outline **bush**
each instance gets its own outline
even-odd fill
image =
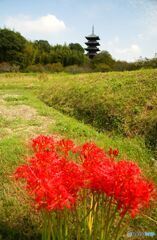
[[[151,119],[151,124],[148,122],[147,122],[145,127],[146,131],[146,143],[148,146],[149,147],[154,151],[155,151],[155,156],[157,160],[157,115],[153,117],[153,115]]]
[[[48,64],[44,65],[40,64],[32,65],[28,66],[25,70],[27,72],[42,72],[40,73],[45,72],[55,73],[58,72],[62,72],[64,68],[63,67],[61,63],[54,63],[52,64]]]
[[[58,62],[59,63],[48,64],[44,66],[45,70],[45,71],[49,72],[54,73],[62,72],[63,70],[64,69],[62,64]]]
[[[73,65],[65,67],[65,72],[72,74],[85,73],[92,72],[92,70],[89,65],[77,66],[79,65]]]
[[[25,71],[28,72],[44,72],[45,70],[43,65],[41,64],[37,64],[35,65],[31,65],[27,67]]]
[[[96,64],[94,68],[95,71],[98,72],[107,72],[111,71],[111,67],[108,65],[104,63],[99,63],[101,64]]]
[[[19,68],[21,68],[17,65],[13,65],[15,64],[11,65],[11,64],[6,62],[2,62],[1,64],[0,62],[0,70],[1,74],[3,72],[19,72]]]

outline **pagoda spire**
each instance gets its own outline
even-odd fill
[[[87,55],[90,56],[88,57],[92,59],[97,53],[99,50],[99,49],[100,48],[96,47],[100,45],[98,41],[99,40],[100,40],[99,36],[95,35],[94,30],[94,24],[92,27],[92,34],[91,34],[88,36],[86,36],[86,40],[87,38],[88,42],[84,43],[88,46],[87,47],[85,50],[87,51]]]
[[[94,36],[94,24],[92,27],[92,33]]]

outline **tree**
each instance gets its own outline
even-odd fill
[[[40,51],[49,53],[51,49],[51,46],[47,40],[36,40],[34,43],[35,46],[38,47],[38,48]]]
[[[97,68],[97,65],[102,64],[100,65],[105,64],[105,67],[109,69],[112,69],[115,62],[115,61],[112,57],[110,53],[107,51],[102,51],[93,58],[92,63],[94,68]]]
[[[78,43],[71,43],[70,42],[69,47],[71,50],[75,50],[79,52],[84,53],[84,48]]]
[[[115,71],[125,71],[129,69],[129,63],[125,61],[121,61],[119,60],[115,62],[113,69]]]
[[[34,44],[30,41],[28,41],[25,45],[25,47],[23,51],[23,66],[24,68],[28,66],[29,65],[31,65],[35,63],[35,61],[37,53],[36,49],[34,48]]]
[[[27,43],[27,41],[20,33],[4,28],[6,29],[0,29],[0,62],[8,62],[14,64],[20,65],[21,66],[23,65],[24,57],[23,55],[26,43]]]
[[[60,62],[63,66],[67,66],[77,64],[75,65],[80,65],[85,63],[86,59],[85,55],[83,54],[84,53],[75,49],[72,50],[70,47],[65,44],[66,45],[57,45],[52,47],[50,53],[50,63],[55,63]]]

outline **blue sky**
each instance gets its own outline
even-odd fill
[[[157,0],[78,0],[26,0],[0,0],[0,28],[7,27],[18,31],[28,39],[32,40],[39,39],[44,39],[49,41],[53,45],[57,43],[59,44],[75,42],[80,43],[84,48],[85,36],[90,34],[93,23],[95,27],[95,33],[100,36],[101,50],[106,50],[110,52],[114,58],[124,60],[132,61],[139,58],[140,56],[149,58],[154,56],[155,52],[157,52]]]

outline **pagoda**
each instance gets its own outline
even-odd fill
[[[94,33],[94,25],[92,28],[92,34],[88,36],[86,36],[86,39],[89,41],[85,43],[87,46],[88,47],[84,49],[87,51],[87,55],[88,55],[90,59],[93,59],[95,55],[96,55],[98,51],[100,51],[98,47],[96,46],[100,46],[99,42],[97,41],[100,40],[99,36],[96,36]]]

